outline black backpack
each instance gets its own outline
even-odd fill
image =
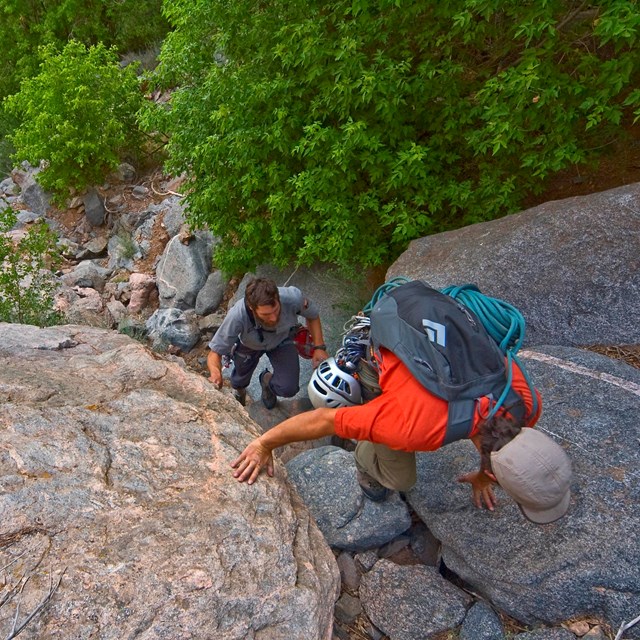
[[[385,347],[397,355],[421,384],[433,394],[449,402],[448,425],[443,445],[469,436],[473,423],[476,400],[484,396],[489,396],[510,410],[514,417],[524,418],[524,407],[510,385],[510,358],[508,372],[505,363],[505,354],[487,331],[483,323],[473,311],[452,297],[433,288],[422,281],[414,280],[387,289],[377,301],[372,301],[370,313],[370,339],[375,350]]]

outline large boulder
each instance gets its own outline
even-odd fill
[[[412,640],[432,638],[459,625],[464,620],[467,608],[471,605],[472,597],[443,578],[435,568],[422,566],[402,566],[381,558],[375,565],[372,570],[363,576],[360,591],[365,610],[374,625],[395,640]]]
[[[640,182],[601,193],[551,202],[496,220],[414,240],[387,272],[387,279],[401,275],[414,279],[423,279],[438,288],[474,282],[486,294],[503,299],[519,308],[527,320],[527,345],[550,344],[566,345],[617,344],[632,344],[640,342],[640,239],[638,220],[640,205]]]
[[[26,206],[32,211],[39,215],[44,215],[48,212],[50,205],[50,196],[36,181],[34,177],[38,171],[32,174],[28,174],[27,178],[22,185],[21,197]]]
[[[103,225],[105,223],[106,213],[103,201],[97,191],[93,188],[88,190],[82,199],[84,206],[86,217],[91,226],[96,227]]]
[[[147,320],[145,325],[154,348],[162,349],[172,345],[186,353],[193,349],[200,339],[201,332],[196,314],[192,309],[184,311],[177,308],[162,308],[156,310]]]
[[[102,267],[98,261],[90,260],[84,260],[75,266],[65,274],[61,278],[63,284],[72,287],[92,288],[99,292],[103,292],[107,279],[112,275],[112,270]]]
[[[222,303],[228,280],[221,271],[217,269],[210,273],[204,285],[200,290],[197,295],[195,303],[195,312],[201,316],[205,316],[217,311]]]
[[[187,233],[174,236],[168,243],[158,264],[156,272],[156,277],[160,298],[160,306],[164,308],[194,309],[197,295],[205,284],[211,271],[214,242],[213,236],[207,232],[199,231],[193,234]]]
[[[418,454],[418,484],[408,492],[408,501],[442,545],[442,559],[446,567],[499,610],[527,624],[555,624],[574,617],[589,615],[604,619],[614,628],[638,615],[640,608],[640,510],[640,462],[638,416],[640,412],[640,370],[591,352],[567,347],[550,346],[522,352],[522,360],[543,396],[543,414],[537,426],[564,446],[573,464],[572,501],[566,517],[549,525],[536,525],[526,520],[510,497],[497,489],[499,503],[494,513],[473,507],[468,484],[456,484],[457,477],[478,467],[478,456],[472,444],[466,440],[449,445],[436,452]],[[625,632],[627,638],[640,638],[639,627]]]
[[[332,553],[278,465],[275,478],[249,486],[233,480],[229,465],[255,434],[255,425],[227,391],[217,391],[206,379],[158,357],[128,337],[109,331],[71,325],[45,329],[0,323],[0,398],[3,403],[0,432],[0,564],[3,568],[0,625],[0,636],[9,637],[42,604],[42,609],[19,635],[26,640],[41,638],[213,638],[227,640],[331,637],[333,604],[338,594],[339,574]]]

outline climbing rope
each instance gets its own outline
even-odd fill
[[[489,334],[499,346],[502,352],[506,355],[510,352],[515,355],[522,345],[524,339],[526,323],[521,313],[517,308],[506,302],[483,294],[475,285],[468,284],[460,286],[452,286],[444,288],[441,292],[455,299],[476,314]]]
[[[369,302],[364,306],[363,311],[366,316],[369,316],[371,312],[380,298],[394,288],[411,281],[409,278],[402,276],[398,276],[390,280],[377,288]]]
[[[497,344],[507,359],[507,383],[503,392],[489,413],[489,417],[493,416],[502,405],[511,386],[512,378],[512,363],[515,362],[521,370],[530,391],[532,399],[532,415],[536,415],[538,408],[537,396],[524,366],[517,357],[517,353],[522,345],[525,337],[526,323],[524,317],[516,307],[502,300],[485,295],[475,285],[467,284],[466,285],[445,287],[441,292],[451,297],[462,304],[476,314],[488,333]]]

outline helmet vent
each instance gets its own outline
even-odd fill
[[[336,407],[357,405],[361,403],[361,394],[359,382],[351,374],[346,372],[339,367],[334,358],[329,358],[318,365],[312,376],[308,386],[309,396],[314,407]]]

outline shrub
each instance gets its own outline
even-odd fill
[[[148,332],[145,327],[133,323],[128,319],[119,322],[117,329],[118,332],[131,338],[143,344],[147,344]]]
[[[12,209],[8,208],[0,211],[0,321],[47,326],[60,323],[61,317],[53,310],[54,293],[58,285],[52,271],[60,261],[59,253],[56,249],[56,237],[44,220],[34,223],[22,238],[16,242],[8,233],[15,225],[16,216]]]
[[[114,50],[98,45],[87,48],[79,42],[71,41],[60,54],[51,46],[44,50],[39,75],[24,80],[18,93],[6,99],[7,110],[20,118],[21,123],[11,136],[15,148],[14,161],[28,160],[34,166],[44,159],[46,167],[38,176],[38,181],[55,195],[58,201],[63,200],[71,188],[82,190],[101,181],[108,172],[116,167],[125,153],[139,150],[141,139],[135,120],[135,115],[143,100],[135,73],[131,67],[121,68]]]
[[[11,161],[11,156],[16,152],[7,136],[15,128],[16,124],[14,118],[9,118],[0,105],[0,181],[5,175],[9,175],[13,165]]]
[[[174,86],[169,108],[143,113],[144,126],[170,134],[168,170],[189,173],[188,215],[193,226],[207,226],[224,241],[215,252],[218,265],[231,272],[246,271],[265,261],[275,264],[323,262],[367,266],[391,260],[412,238],[513,212],[531,190],[540,188],[549,174],[593,158],[594,151],[620,135],[640,103],[640,49],[637,45],[640,15],[634,0],[595,0],[587,5],[559,0],[458,0],[454,2],[381,0],[273,0],[266,2],[213,0],[167,1],[164,10],[174,28],[164,43],[156,76],[159,86]]]
[[[52,3],[39,0],[3,0],[0,4],[0,48],[3,52],[3,82],[0,86],[0,98],[16,92],[21,80],[36,75],[40,61],[38,54],[39,46],[52,45],[59,51],[72,39],[89,46],[102,42],[106,47],[115,46],[122,52],[137,51],[159,43],[166,33],[168,26],[161,12],[162,0],[56,0]]]

